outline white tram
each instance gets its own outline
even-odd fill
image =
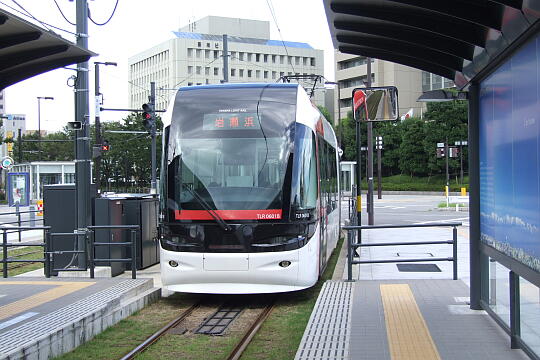
[[[161,273],[163,285],[175,292],[233,294],[266,293],[294,291],[314,286],[338,241],[340,209],[337,142],[335,132],[299,84],[256,83],[211,85],[179,88],[164,117],[163,155],[160,186],[161,212]]]

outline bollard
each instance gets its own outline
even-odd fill
[[[89,262],[90,274],[90,278],[94,279],[94,248],[95,250],[94,243],[94,236],[95,232],[93,230],[89,230],[90,234],[91,232],[89,239],[90,244],[89,249]]]
[[[18,241],[20,242],[22,241],[21,232],[21,228],[20,230],[21,224],[21,219],[20,208],[20,204],[18,201],[15,203],[16,207],[16,211],[18,228]]]
[[[7,278],[8,277],[7,260],[8,251],[7,240],[7,233],[5,228],[3,231],[3,245],[2,243],[3,249],[3,278]]]
[[[457,280],[458,279],[457,270],[458,272],[457,259],[458,261],[457,256],[457,228],[455,225],[453,228],[453,280]]]
[[[347,281],[352,281],[352,263],[353,259],[352,250],[352,231],[354,230],[348,230],[347,239],[347,244],[348,248],[347,248],[348,268],[348,274]]]
[[[33,205],[29,207],[30,211],[29,216],[30,227],[34,227],[35,225],[35,209]]]
[[[45,238],[44,253],[44,261],[45,259],[44,267],[45,278],[50,278],[51,263],[50,242],[50,234],[49,229],[45,229],[45,233],[44,240]]]
[[[131,265],[132,275],[132,279],[136,279],[136,230],[131,230]]]

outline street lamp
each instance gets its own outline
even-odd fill
[[[54,97],[47,96],[43,97],[38,96],[37,98],[38,102],[38,160],[41,161],[41,136],[40,117],[40,100],[54,100]]]

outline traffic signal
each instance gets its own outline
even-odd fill
[[[107,140],[103,140],[102,144],[101,145],[101,151],[109,151],[110,149],[110,145],[108,141]]]
[[[143,104],[142,107],[143,111],[142,115],[143,119],[143,125],[147,130],[151,130],[153,126],[155,119],[154,120],[153,110],[152,106],[149,104]]]
[[[437,153],[437,158],[441,158],[445,157],[445,148],[440,148],[440,147],[436,149]]]

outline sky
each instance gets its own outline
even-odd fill
[[[172,32],[194,21],[209,15],[270,21],[270,39],[290,41],[306,42],[314,48],[324,50],[325,76],[329,81],[334,81],[333,47],[322,0],[158,0],[119,0],[116,11],[109,23],[103,26],[96,26],[89,21],[88,49],[100,55],[90,60],[90,111],[91,123],[94,118],[94,61],[104,61],[118,62],[118,67],[100,65],[100,90],[104,98],[103,108],[128,108],[128,58],[138,53],[173,37]],[[50,131],[57,131],[63,128],[68,121],[74,121],[74,89],[66,84],[75,71],[66,69],[57,69],[8,87],[5,92],[6,113],[26,115],[28,129],[38,129],[38,96],[52,96],[55,100],[41,100],[41,128]],[[53,0],[4,0],[0,0],[0,8],[29,20],[9,7],[22,11],[16,2],[39,20],[75,34],[75,26],[70,25],[61,15]],[[117,0],[88,0],[90,15],[95,22],[102,23],[109,19]],[[68,20],[75,24],[75,0],[55,0]],[[125,117],[127,113],[107,111],[101,113],[101,121],[114,121]],[[52,29],[67,40],[75,42],[74,35],[60,30]],[[269,3],[273,8],[280,32],[271,14]]]

